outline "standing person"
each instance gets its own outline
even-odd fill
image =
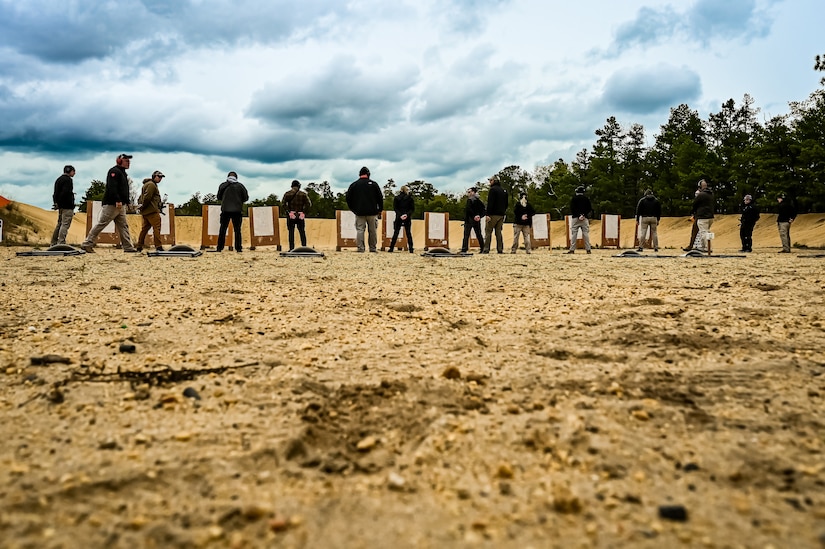
[[[703,252],[707,252],[709,247],[707,235],[713,222],[715,207],[715,202],[713,194],[706,180],[702,179],[699,183],[699,191],[694,200],[692,210],[692,215],[696,220],[698,232],[693,248]]]
[[[526,193],[522,192],[519,196],[519,200],[514,207],[514,221],[513,226],[514,234],[513,243],[511,249],[511,254],[516,254],[518,246],[519,234],[523,235],[523,239],[527,255],[531,253],[531,242],[530,231],[532,224],[532,218],[535,214],[535,210],[528,202]]]
[[[589,217],[592,212],[592,207],[590,199],[585,194],[585,186],[580,186],[575,189],[575,194],[572,198],[570,207],[571,211],[570,242],[570,246],[568,254],[574,254],[577,243],[579,229],[581,229],[587,255],[591,253],[591,246],[589,236]]]
[[[690,220],[692,224],[691,229],[691,233],[690,240],[688,246],[681,249],[687,252],[692,250],[698,233],[698,227],[696,218],[691,215]],[[697,189],[694,196],[697,197],[700,191],[697,187]]]
[[[350,185],[346,193],[346,202],[349,208],[356,216],[356,241],[358,253],[363,253],[365,249],[364,234],[366,228],[368,235],[369,252],[377,253],[377,223],[383,208],[383,194],[377,183],[370,179],[370,170],[366,167],[362,167],[359,173],[359,178]]]
[[[56,226],[53,233],[50,244],[52,246],[59,244],[66,244],[66,237],[73,219],[75,204],[75,196],[73,190],[73,178],[76,172],[74,167],[70,165],[66,165],[63,169],[63,174],[56,179],[53,192],[53,204],[58,213]]]
[[[795,206],[792,200],[788,199],[786,195],[782,192],[777,198],[779,204],[777,212],[777,222],[778,230],[782,246],[782,250],[778,253],[791,253],[791,242],[790,231],[791,225],[797,214]]]
[[[143,244],[151,227],[153,235],[153,240],[156,251],[163,251],[161,236],[161,211],[162,201],[158,186],[160,182],[165,176],[161,171],[154,171],[151,178],[144,179],[141,193],[138,203],[143,222],[137,243],[137,247],[138,251],[142,251]]]
[[[225,182],[220,184],[217,194],[217,199],[221,201],[220,225],[216,252],[222,252],[229,222],[232,221],[234,232],[234,247],[236,252],[242,252],[242,232],[241,228],[242,218],[243,204],[250,199],[246,188],[242,183],[238,181],[236,172],[230,171]]]
[[[489,178],[490,186],[486,209],[485,246],[482,252],[486,254],[490,252],[493,231],[495,230],[497,253],[502,254],[504,249],[504,241],[502,231],[508,204],[508,198],[507,193],[501,185],[497,174]]]
[[[403,226],[407,240],[409,252],[414,253],[413,239],[411,229],[411,223],[414,210],[414,200],[407,185],[400,187],[399,193],[394,198],[393,203],[393,207],[395,214],[395,219],[393,223],[393,233],[389,248],[389,252],[393,252],[398,237],[402,226]]]
[[[752,252],[753,241],[752,236],[755,225],[760,217],[759,211],[750,194],[744,196],[743,203],[741,207],[740,228],[740,238],[742,245],[741,252]]]
[[[295,250],[295,244],[294,233],[297,226],[302,246],[306,246],[307,242],[305,228],[305,218],[312,204],[310,199],[306,193],[300,189],[301,185],[298,180],[292,180],[291,189],[284,194],[282,203],[287,213],[287,222],[289,245],[289,251]]]
[[[485,243],[481,229],[481,219],[486,213],[486,209],[483,203],[478,196],[478,191],[477,187],[471,187],[467,192],[467,198],[465,206],[464,229],[464,234],[460,253],[468,253],[470,233],[474,231],[480,247],[480,252],[483,252]]]
[[[658,234],[657,229],[661,216],[661,205],[651,189],[647,189],[642,199],[638,202],[636,210],[636,220],[638,224],[638,251],[643,251],[645,237],[649,227],[651,235],[652,244],[655,252],[658,252]]]
[[[109,170],[98,223],[93,227],[80,247],[88,253],[93,253],[96,241],[100,233],[113,220],[119,234],[122,247],[125,253],[138,253],[137,249],[133,246],[126,216],[126,208],[130,203],[128,176],[126,172],[130,167],[130,162],[133,156],[123,153],[116,158],[116,165]]]

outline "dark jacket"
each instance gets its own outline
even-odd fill
[[[589,198],[583,194],[575,194],[571,200],[571,216],[575,218],[582,216],[589,218],[592,212],[592,206]]]
[[[691,213],[695,219],[710,219],[714,218],[715,202],[712,191],[708,188],[706,188],[698,193],[694,200]]]
[[[398,192],[400,193],[393,198],[393,209],[396,214],[397,219],[400,219],[402,215],[407,215],[410,220],[415,208],[413,196],[408,193]]]
[[[500,184],[495,184],[490,186],[486,208],[488,216],[505,216],[508,204],[508,198],[507,193]]]
[[[521,202],[516,202],[514,209],[514,224],[524,226],[532,226],[532,218],[535,214],[535,211],[531,204],[528,202],[527,206],[522,206]],[[522,219],[522,216],[526,214],[527,218],[526,220]]]
[[[786,223],[794,220],[797,214],[795,205],[791,199],[785,197],[779,204],[777,212],[778,216],[777,219],[777,223]]]
[[[482,217],[486,215],[486,210],[485,206],[478,196],[471,197],[468,197],[465,206],[465,222],[475,222],[474,217],[478,216]]]
[[[140,211],[141,215],[147,215],[160,212],[162,202],[157,184],[150,178],[144,179],[141,195],[139,198]]]
[[[357,216],[371,216],[380,214],[383,209],[383,195],[381,190],[376,182],[364,176],[353,182],[349,187],[346,193],[346,202],[350,210]]]
[[[130,204],[129,188],[128,177],[124,168],[120,166],[115,166],[108,171],[105,191],[102,200],[102,205],[115,205],[119,202],[125,205]]]
[[[306,214],[311,206],[311,201],[306,193],[298,188],[293,188],[284,194],[282,202],[285,212],[302,212]]]
[[[745,204],[743,201],[740,220],[742,225],[747,226],[754,226],[759,219],[760,215],[756,205],[753,201],[749,204]]]
[[[63,174],[55,180],[53,195],[53,202],[57,207],[59,209],[75,209],[75,198],[73,190],[73,180],[69,175]]]
[[[636,218],[638,222],[641,217],[656,217],[657,221],[659,221],[661,217],[661,203],[652,195],[647,195],[638,201],[636,212]]]
[[[217,199],[221,201],[221,212],[234,213],[242,212],[242,208],[244,203],[249,200],[249,196],[247,190],[243,184],[233,177],[229,177],[225,182],[221,183],[218,190]]]

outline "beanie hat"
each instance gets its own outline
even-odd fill
[[[299,181],[297,180],[293,180],[291,186],[293,188],[300,188],[301,185]]]
[[[367,175],[365,176],[370,176],[370,170],[366,167],[362,167],[359,172],[359,175],[362,176]]]

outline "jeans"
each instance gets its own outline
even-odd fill
[[[523,225],[513,224],[514,235],[513,244],[512,243],[511,252],[516,253],[518,247],[519,235],[523,235],[523,237],[526,253],[531,253],[530,226],[528,225]]]
[[[66,244],[66,237],[72,222],[74,213],[74,209],[59,209],[58,212],[57,223],[53,233],[50,245],[53,246],[59,244]]]
[[[365,249],[364,235],[366,229],[368,232],[368,239],[369,249],[372,253],[377,251],[377,215],[373,215],[369,216],[356,216],[356,220],[355,224],[356,228],[356,240],[357,250],[364,253]]]
[[[396,216],[392,226],[394,230],[389,249],[392,251],[394,248],[402,226],[403,226],[407,240],[408,248],[411,253],[414,250],[411,229],[411,220],[409,216],[406,220],[402,220],[400,216]]]
[[[93,246],[102,230],[113,220],[120,237],[121,244],[124,251],[130,251],[134,249],[131,238],[125,211],[124,207],[118,208],[114,205],[103,205],[100,214],[99,221],[90,231],[82,245],[85,246]]]
[[[224,243],[230,220],[233,224],[234,236],[234,247],[236,251],[242,251],[242,234],[241,230],[242,216],[242,212],[221,212],[220,217],[220,224],[217,247],[217,251],[222,251],[224,247]]]
[[[485,244],[484,251],[489,252],[491,245],[493,231],[495,231],[496,244],[498,253],[503,253],[504,247],[504,243],[502,230],[504,222],[505,216],[501,215],[490,215],[485,228]]]
[[[586,251],[591,251],[591,246],[589,238],[589,221],[587,218],[581,219],[577,217],[572,219],[570,227],[570,242],[571,240],[569,251],[575,251],[577,245],[578,231],[581,229]]]
[[[484,251],[484,238],[482,235],[480,221],[464,221],[464,232],[461,250],[461,252],[467,252],[468,250],[471,231],[474,231],[477,239],[479,243],[480,251]]]
[[[657,251],[659,246],[658,241],[658,236],[657,231],[658,221],[656,217],[649,217],[645,216],[640,218],[639,224],[638,245],[640,249],[644,248],[645,237],[649,226],[651,236],[652,246]]]
[[[791,241],[790,232],[791,222],[777,222],[778,229],[783,251],[787,252],[791,252]]]
[[[141,231],[140,230],[137,246],[140,248],[144,247],[144,242],[148,234],[149,229],[151,228],[153,233],[153,240],[155,248],[162,248],[161,233],[161,219],[159,211],[141,216],[143,220]]]
[[[298,216],[294,219],[287,217],[287,226],[288,232],[289,250],[295,249],[295,241],[294,234],[297,227],[302,246],[306,246],[307,242],[305,230],[305,219],[300,219]]]
[[[709,242],[706,234],[710,232],[710,228],[713,222],[713,219],[697,219],[697,223],[698,231],[694,248],[700,251],[707,252],[709,249]]]

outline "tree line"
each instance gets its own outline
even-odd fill
[[[577,187],[584,186],[593,204],[595,216],[606,213],[632,217],[638,200],[649,187],[660,200],[664,216],[689,215],[697,182],[704,177],[709,181],[714,192],[717,214],[737,213],[744,195],[751,194],[763,212],[775,210],[778,194],[783,193],[795,201],[799,213],[825,211],[825,89],[818,89],[803,101],[789,103],[789,113],[762,121],[751,97],[747,93],[739,103],[731,99],[722,104],[720,110],[703,119],[685,103],[671,109],[669,117],[649,143],[644,127],[635,123],[623,125],[612,115],[596,132],[593,147],[582,149],[570,163],[561,158],[550,165],[541,165],[530,171],[514,165],[505,167],[498,172],[502,185],[507,190],[512,206],[520,192],[525,192],[537,212],[549,212],[554,220],[568,213],[570,200]],[[441,192],[427,181],[407,182],[416,201],[415,218],[422,219],[424,212],[448,212],[452,219],[463,218],[464,193]],[[328,181],[307,183],[304,187],[312,202],[309,218],[334,218],[336,209],[347,209],[344,192],[334,193]],[[188,201],[175,207],[176,215],[201,215],[203,204],[219,204],[214,194],[195,193]],[[383,185],[385,208],[390,209],[399,184],[390,178]],[[281,206],[281,195],[274,194],[250,201],[247,206]],[[106,184],[93,180],[83,200],[101,199]],[[466,184],[479,187],[482,199],[486,201],[488,185],[485,181]],[[825,63],[817,58],[817,71]]]

